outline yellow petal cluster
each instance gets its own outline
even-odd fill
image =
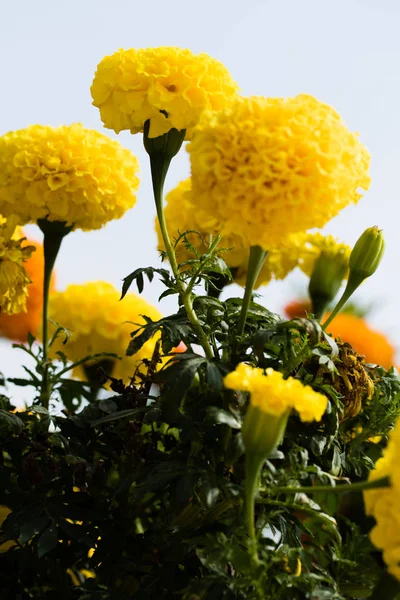
[[[284,379],[282,373],[276,371],[271,368],[265,370],[240,363],[233,372],[229,373],[224,379],[224,384],[226,388],[250,392],[250,404],[265,413],[276,416],[282,415],[293,408],[297,411],[302,421],[306,422],[314,420],[320,421],[327,407],[328,400],[325,396],[315,391],[308,385],[304,385],[298,380],[291,377]]]
[[[17,219],[12,217],[6,221],[4,218],[0,218],[0,310],[6,314],[10,315],[26,311],[26,303],[28,292],[28,285],[31,281],[24,264],[30,257],[35,248],[31,246],[22,246],[22,239],[15,239],[14,231],[16,226]]]
[[[236,96],[237,86],[225,66],[218,61],[203,53],[195,55],[190,50],[173,47],[160,47],[155,48],[119,50],[110,56],[106,56],[99,64],[91,88],[93,104],[100,109],[100,115],[105,127],[111,129],[118,133],[122,130],[129,130],[133,133],[142,132],[146,121],[150,120],[149,138],[154,138],[166,134],[172,127],[180,130],[192,128],[197,124],[202,113],[206,110],[221,110]]]
[[[191,247],[201,255],[207,251],[207,244],[210,239],[210,233],[214,238],[218,232],[218,226],[208,231],[198,217],[196,198],[191,189],[191,179],[189,178],[180,183],[166,195],[166,204],[164,212],[168,230],[173,241],[177,240],[180,235],[187,231],[192,231],[185,236]],[[255,288],[268,284],[273,279],[284,279],[298,264],[303,253],[308,236],[302,232],[301,234],[292,234],[283,240],[279,247],[270,250],[256,283]],[[228,266],[234,270],[234,280],[241,285],[245,285],[249,255],[249,247],[244,241],[241,235],[233,233],[222,237],[219,245],[219,249],[227,249],[220,254]],[[193,250],[188,246],[182,237],[176,247],[177,262],[182,264],[196,258]],[[155,227],[158,238],[158,248],[161,251],[165,249],[157,217]],[[312,250],[307,250],[308,255]]]
[[[239,98],[225,110],[203,118],[195,130],[192,141],[188,147],[191,161],[192,183],[199,219],[205,228],[220,228],[223,234],[237,233],[244,237],[248,245],[259,245],[266,249],[278,246],[286,235],[323,226],[343,208],[361,197],[360,188],[367,190],[370,184],[369,170],[370,156],[355,134],[350,132],[334,109],[311,96],[303,94],[289,99],[256,97]]]
[[[99,281],[75,285],[71,285],[63,292],[56,292],[50,297],[49,317],[56,322],[71,332],[71,337],[64,347],[62,335],[53,351],[61,350],[66,353],[69,359],[74,362],[94,353],[109,352],[117,354],[122,360],[116,360],[111,375],[127,381],[131,378],[142,360],[151,358],[155,344],[155,339],[149,339],[138,353],[130,357],[125,356],[128,345],[131,339],[130,333],[145,323],[143,315],[156,321],[162,317],[161,313],[144,299],[132,293],[128,293],[123,300],[119,302],[120,294],[110,283]],[[73,374],[81,379],[86,379],[82,367],[77,367]]]
[[[306,235],[305,242],[299,262],[299,267],[307,276],[311,277],[314,268],[315,262],[322,253],[338,260],[343,261],[348,264],[351,251],[351,247],[346,244],[339,242],[333,235],[325,235],[319,232],[314,233],[310,233]]]
[[[373,544],[383,552],[383,557],[390,573],[400,581],[400,520],[399,515],[400,493],[400,420],[398,420],[394,428],[390,434],[388,444],[382,457],[377,462],[374,470],[370,472],[369,480],[373,481],[382,477],[390,476],[391,486],[386,488],[380,488],[364,491],[364,498],[366,514],[374,517],[377,522],[370,533],[370,538]]]
[[[93,130],[86,129],[80,124],[56,127],[36,125],[0,136],[0,212],[6,216],[16,212],[23,224],[45,218],[51,221],[62,221],[77,228],[88,230],[101,228],[108,220],[120,218],[136,201],[138,161],[134,155],[118,143]]]

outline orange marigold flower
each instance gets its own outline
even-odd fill
[[[310,300],[305,299],[303,300],[295,300],[289,303],[284,307],[283,311],[285,316],[289,319],[293,319],[297,317],[306,318],[307,313],[312,313],[312,309]]]
[[[337,315],[327,329],[328,333],[332,334],[336,338],[340,338],[342,342],[347,342],[360,354],[365,356],[367,362],[379,365],[387,369],[391,368],[394,364],[395,360],[395,349],[384,334],[372,328],[361,318],[347,313]]]
[[[36,250],[24,264],[26,270],[31,280],[31,284],[28,284],[27,312],[22,312],[17,314],[9,315],[2,313],[0,316],[0,335],[15,341],[26,342],[28,338],[29,333],[35,334],[40,326],[42,316],[43,298],[43,279],[44,263],[43,246],[39,243],[31,240],[27,240],[22,243],[22,247],[29,245],[34,246]],[[51,284],[51,292],[55,286],[55,277],[53,273]]]

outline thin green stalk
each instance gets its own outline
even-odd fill
[[[222,236],[220,234],[215,237],[215,238],[210,247],[208,251],[209,256],[208,260],[206,260],[202,263],[194,274],[191,278],[189,283],[187,287],[187,294],[191,293],[196,282],[197,278],[201,272],[204,268],[210,258],[212,258],[217,247],[220,241]]]
[[[267,251],[263,250],[260,246],[252,246],[250,249],[250,253],[247,272],[245,292],[238,324],[238,334],[243,335],[248,312],[254,287],[267,255]]]
[[[58,253],[60,249],[63,238],[71,231],[72,227],[67,227],[64,222],[51,222],[44,219],[39,219],[38,224],[44,235],[43,247],[44,251],[44,268],[43,291],[42,335],[43,353],[42,363],[43,365],[42,380],[40,394],[40,402],[46,408],[48,408],[51,394],[51,384],[49,378],[48,341],[48,312],[49,296],[51,277]]]
[[[255,526],[255,498],[258,488],[259,477],[264,458],[257,455],[246,453],[245,476],[245,497],[244,510],[248,533],[250,540],[250,553],[254,563],[258,563],[259,561],[257,549],[257,538]]]
[[[323,324],[322,327],[325,330],[328,325],[330,324],[362,282],[363,280],[358,277],[354,276],[352,278],[351,274],[350,275],[346,287],[341,297],[329,316]]]
[[[215,357],[209,342],[201,326],[193,307],[191,296],[180,276],[179,269],[174,249],[169,236],[165,220],[163,205],[163,190],[165,178],[171,161],[171,159],[162,153],[149,153],[154,195],[158,219],[168,258],[173,273],[176,280],[179,292],[189,320],[198,337],[200,343],[204,350],[206,356],[210,361]]]
[[[370,481],[363,481],[351,484],[346,484],[335,486],[326,485],[320,486],[287,487],[279,487],[274,489],[274,494],[286,494],[309,493],[330,492],[336,494],[359,491],[376,488],[387,487],[390,485],[390,481],[389,477],[384,477]]]

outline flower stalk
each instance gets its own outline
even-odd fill
[[[245,291],[238,326],[238,334],[243,335],[248,312],[254,287],[263,265],[267,256],[267,252],[259,246],[252,246],[250,249],[250,253],[247,272]]]
[[[175,252],[169,236],[164,214],[163,199],[163,192],[165,179],[172,159],[179,151],[185,138],[186,130],[180,130],[172,129],[167,133],[156,138],[148,138],[150,123],[146,120],[143,138],[145,148],[150,158],[150,162],[154,196],[158,220],[166,251],[178,288],[179,292],[189,320],[197,334],[200,343],[204,350],[206,356],[210,361],[215,357],[207,337],[202,328],[194,310],[190,292],[181,278]]]
[[[279,487],[274,489],[274,493],[279,494],[315,493],[322,492],[328,492],[336,494],[361,491],[368,489],[372,489],[388,487],[390,485],[390,481],[389,477],[384,477],[369,481],[363,481],[351,484],[345,484],[337,486],[326,485],[320,486],[281,487]]]
[[[45,408],[49,407],[51,388],[49,377],[48,345],[48,314],[49,294],[51,278],[55,263],[64,237],[72,230],[72,226],[68,226],[63,222],[56,221],[52,222],[40,218],[37,223],[44,235],[43,247],[44,251],[44,268],[43,291],[42,336],[43,352],[42,363],[43,367],[41,388],[40,395],[40,401]]]

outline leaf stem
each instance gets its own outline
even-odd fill
[[[309,493],[330,492],[336,494],[359,491],[376,488],[387,487],[390,485],[390,481],[389,477],[384,477],[370,481],[363,481],[351,484],[345,484],[336,486],[326,485],[320,486],[286,487],[279,487],[274,489],[274,494],[286,494]]]
[[[244,510],[248,533],[250,540],[249,548],[252,559],[255,564],[259,563],[257,548],[257,538],[255,526],[255,497],[257,493],[260,472],[265,458],[256,454],[246,453],[245,472],[245,497]]]

